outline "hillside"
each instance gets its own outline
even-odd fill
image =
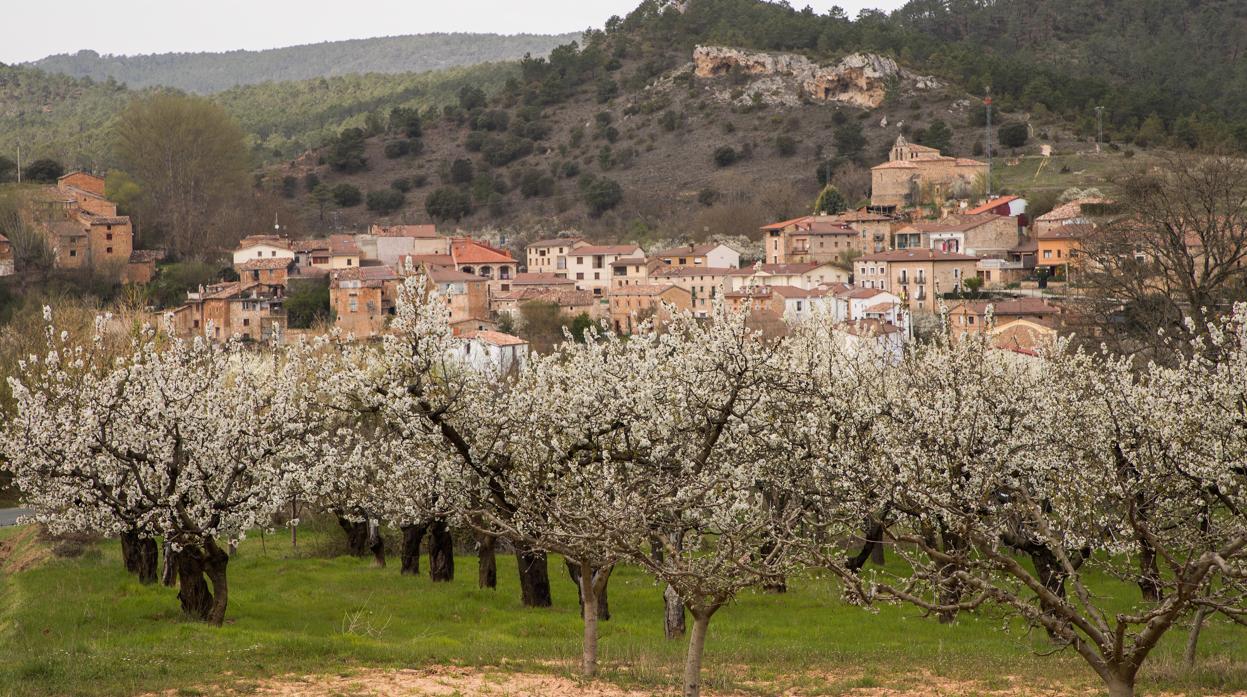
[[[151,87],[168,87],[195,93],[215,93],[238,86],[270,82],[296,82],[315,78],[374,73],[389,74],[421,72],[518,59],[527,54],[545,55],[556,46],[575,40],[579,35],[511,35],[456,33],[439,33],[328,42],[257,51],[238,50],[220,53],[177,53],[129,56],[100,54],[91,50],[50,56],[27,65],[44,71],[102,82],[112,80],[136,89]]]

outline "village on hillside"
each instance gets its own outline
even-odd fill
[[[987,331],[1000,348],[1029,355],[1075,321],[1039,289],[1058,286],[1077,273],[1080,236],[1094,226],[1109,202],[1100,198],[1076,198],[1032,220],[1021,196],[973,196],[986,179],[987,162],[947,156],[898,136],[887,161],[873,167],[870,205],[857,210],[822,212],[769,224],[759,229],[761,256],[750,260],[725,243],[709,242],[649,251],[636,244],[594,244],[575,234],[529,242],[522,258],[467,232],[440,233],[434,224],[373,224],[365,231],[316,239],[291,239],[277,231],[245,236],[231,255],[236,278],[192,289],[181,305],[168,311],[177,334],[258,341],[287,340],[313,330],[289,328],[284,303],[290,285],[308,281],[328,283],[331,327],[361,339],[385,334],[404,279],[417,274],[448,302],[452,328],[498,368],[522,363],[530,347],[517,333],[526,303],[552,304],[567,321],[583,316],[605,329],[626,335],[646,321],[662,322],[674,310],[709,318],[715,304],[747,309],[756,328],[774,334],[818,312],[833,318],[844,341],[897,357],[915,334],[915,324],[945,314],[953,335]],[[26,214],[47,237],[57,268],[91,270],[137,285],[152,281],[164,252],[133,248],[134,227],[105,196],[102,176],[75,171],[43,188]],[[15,272],[8,241],[0,239],[0,273]],[[927,201],[943,202],[933,212]]]

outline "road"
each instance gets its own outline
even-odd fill
[[[15,525],[19,517],[30,514],[31,510],[19,508],[6,508],[0,510],[0,527],[3,527]]]

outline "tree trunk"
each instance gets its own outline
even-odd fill
[[[664,620],[664,633],[666,638],[670,640],[684,636],[686,628],[685,619],[685,609],[677,591],[668,583],[664,591],[664,603],[665,607]]]
[[[517,544],[515,548],[520,580],[522,604],[527,607],[552,607],[552,599],[548,571],[547,557],[544,552],[532,550]]]
[[[686,659],[683,690],[684,697],[699,697],[701,684],[701,665],[708,625],[715,609],[703,610],[697,610],[690,607],[689,609],[694,619]]]
[[[400,550],[401,574],[420,575],[419,560],[421,543],[426,531],[426,525],[405,525],[401,527],[402,539],[402,545]]]
[[[444,519],[435,519],[430,526],[429,559],[429,569],[430,579],[434,582],[448,582],[454,579],[454,553],[453,538]]]
[[[1106,680],[1106,685],[1109,697],[1134,697],[1134,682],[1132,678],[1121,678],[1119,677]]]
[[[565,559],[565,563],[570,577],[577,587],[579,607],[583,616],[585,607],[585,600],[583,595],[581,573],[581,565]],[[607,586],[604,582],[596,597],[597,613],[598,619],[604,621],[610,620],[609,604],[607,592]],[[601,570],[591,566],[590,570],[591,577],[595,577]]]
[[[781,576],[770,579],[762,585],[763,591],[767,593],[778,594],[786,593],[787,588],[786,583],[786,578]],[[770,542],[766,542],[761,547],[759,552],[763,560],[774,552],[774,544]]]
[[[599,612],[594,571],[588,564],[583,565],[575,565],[578,572],[578,587],[581,600],[581,612],[584,625],[583,651],[582,658],[582,669],[584,677],[592,677],[596,674],[597,664],[598,630]],[[573,565],[569,562],[567,566],[571,569]]]
[[[1158,602],[1162,600],[1162,594],[1159,580],[1160,574],[1157,562],[1156,552],[1146,540],[1141,540],[1139,561],[1140,567],[1140,577],[1138,583],[1143,599],[1152,602]]]
[[[174,587],[177,583],[177,572],[175,560],[176,554],[173,550],[171,544],[166,540],[163,545],[163,561],[161,579],[162,584],[167,587]]]
[[[212,589],[215,596],[207,621],[214,625],[219,626],[223,624],[228,602],[227,566],[230,558],[212,539],[208,539],[204,545],[205,557],[205,572],[212,585]]]
[[[346,534],[348,551],[351,556],[364,557],[368,550],[369,529],[366,522],[354,522],[339,514],[337,518],[340,526]]]
[[[204,576],[205,570],[205,561],[203,551],[197,547],[185,547],[175,553],[175,559],[180,587],[178,596],[183,612],[194,619],[205,621],[209,620],[214,604],[214,599]]]
[[[478,540],[478,586],[482,589],[496,589],[497,585],[496,537],[491,535],[479,535]]]
[[[384,544],[384,539],[380,532],[380,525],[378,521],[369,519],[366,524],[368,532],[367,545],[373,556],[373,565],[377,568],[385,568],[386,562]]]
[[[1194,667],[1197,656],[1197,647],[1202,628],[1207,615],[1207,609],[1201,606],[1196,613],[1188,637],[1184,653],[1185,666],[1189,669]]]
[[[141,584],[154,584],[158,577],[159,554],[155,539],[140,537],[138,533],[132,532],[126,532],[121,535],[121,546],[123,561],[126,570],[137,575]]]

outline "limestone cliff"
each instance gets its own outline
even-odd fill
[[[699,46],[694,50],[693,59],[694,74],[697,78],[710,79],[734,72],[751,77],[748,83],[731,90],[723,90],[717,95],[725,101],[746,103],[757,97],[767,104],[793,106],[800,104],[803,99],[819,102],[836,102],[867,109],[878,108],[883,102],[890,84],[899,81],[917,89],[933,89],[942,85],[931,77],[918,76],[900,68],[892,59],[874,54],[856,53],[847,56],[834,65],[822,66],[802,56],[748,51],[721,46]]]

